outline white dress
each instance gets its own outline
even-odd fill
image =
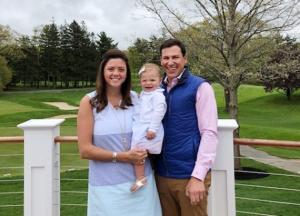
[[[134,109],[133,133],[132,138],[131,148],[139,148],[148,150],[149,153],[154,154],[159,154],[161,151],[164,134],[163,126],[161,122],[163,118],[166,111],[167,107],[165,100],[165,96],[163,94],[164,89],[156,89],[156,90],[149,92],[142,91],[139,98],[137,105]],[[149,140],[146,137],[146,133],[148,129],[156,133],[155,139]]]

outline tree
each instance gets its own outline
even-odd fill
[[[243,65],[262,54],[256,50],[257,47],[251,49],[250,45],[253,40],[288,28],[299,22],[299,1],[295,0],[231,0],[227,1],[219,0],[197,0],[183,1],[183,5],[172,5],[168,0],[139,0],[140,4],[149,11],[156,15],[162,24],[172,37],[176,37],[175,33],[181,30],[189,28],[194,29],[193,33],[205,35],[206,40],[204,41],[208,55],[197,57],[201,65],[206,65],[218,80],[220,84],[224,87],[224,91],[228,92],[229,100],[229,110],[230,116],[238,121],[238,89],[240,85],[248,75],[249,71]],[[194,47],[199,47],[204,42],[194,37],[193,34],[187,34]],[[201,29],[193,24],[205,22],[206,31],[202,33]],[[217,54],[220,58],[211,58],[211,53]],[[239,148],[235,148],[235,155],[239,157]],[[235,136],[239,136],[239,130],[235,130]],[[240,167],[239,162],[236,161],[236,168]]]
[[[85,84],[87,87],[87,81],[91,84],[91,80],[95,81],[95,77],[97,66],[97,53],[95,41],[93,41],[93,38],[94,34],[87,31],[87,28],[84,22],[81,23],[82,34],[83,34],[81,46],[82,54],[83,54],[81,71],[82,75],[82,81],[86,81]]]
[[[15,57],[11,57],[12,66],[14,70],[13,82],[16,83],[22,83],[25,87],[27,83],[28,84],[32,87],[38,87],[39,85],[40,78],[39,51],[37,46],[32,39],[27,36],[22,36],[17,40],[18,50],[19,54]]]
[[[10,29],[1,25],[0,26],[0,92],[2,91],[11,80],[12,75],[12,71],[9,67],[7,61],[5,57],[5,55],[9,49],[6,48],[11,44],[12,38],[11,34],[10,33]]]
[[[80,26],[75,20],[70,24],[66,24],[61,27],[61,44],[62,54],[64,58],[64,61],[62,65],[62,69],[63,73],[62,75],[65,82],[66,87],[70,86],[69,85],[69,81],[73,81],[74,87],[78,87],[80,81],[87,79],[86,75],[90,73],[91,60],[94,64],[95,52],[90,52],[90,50],[95,48],[91,41],[90,36],[83,21]]]
[[[205,22],[195,24],[192,29],[192,27],[187,28],[175,33],[176,37],[184,41],[188,49],[188,60],[192,71],[196,74],[201,76],[210,81],[219,81],[222,77],[217,76],[219,72],[228,70],[228,66],[224,62],[224,57],[215,49],[211,49],[211,44],[215,43],[207,36],[206,32],[210,30],[209,23]],[[257,36],[251,39],[247,44],[248,45],[241,48],[241,53],[251,53],[252,55],[240,60],[238,66],[242,67],[244,71],[240,78],[241,82],[260,82],[259,73],[261,66],[266,60],[270,54],[274,49],[276,41],[277,35],[272,36]],[[224,88],[225,107],[225,111],[229,113],[229,104],[230,100],[229,89],[221,83]],[[193,41],[197,41],[198,45],[197,47]],[[198,31],[194,31],[196,26]]]
[[[265,66],[261,69],[262,80],[264,84],[266,91],[272,91],[273,89],[282,90],[284,91],[286,95],[288,100],[290,100],[292,93],[297,90],[300,86],[300,49],[299,44],[296,43],[296,39],[293,39],[287,36],[285,39],[280,40],[278,48],[271,56],[270,59]]]
[[[94,38],[94,34],[93,32],[88,34],[90,39],[86,48],[85,52],[84,52],[86,57],[85,68],[85,75],[86,87],[89,83],[89,87],[90,86],[94,83],[96,75],[96,72],[100,62],[100,59],[97,50],[96,43]]]
[[[157,37],[153,35],[148,40],[140,38],[137,38],[134,42],[134,44],[128,48],[129,63],[131,67],[133,73],[137,78],[137,74],[142,65],[148,62],[149,63],[155,63],[159,65],[160,65],[160,63],[159,48],[161,44],[165,39],[164,37]]]
[[[12,72],[10,68],[8,66],[6,61],[4,57],[0,56],[0,93],[10,81],[12,76]]]
[[[64,59],[61,64],[61,76],[62,82],[66,83],[65,84],[65,87],[68,88],[69,86],[70,77],[72,73],[72,64],[74,60],[73,59],[71,39],[71,36],[68,24],[66,23],[60,27],[60,34],[61,42],[60,40],[61,53]]]
[[[251,48],[251,42],[266,35],[285,29],[294,25],[299,18],[298,1],[294,0],[289,1],[281,0],[256,0],[250,1],[244,0],[236,1],[238,0],[224,1],[219,0],[211,1],[200,1],[196,0],[188,1],[184,1],[184,5],[174,7],[166,0],[139,0],[140,4],[158,17],[161,22],[171,36],[176,37],[176,32],[189,28],[194,29],[187,36],[194,47],[201,47],[201,44],[205,44],[205,49],[208,53],[208,58],[200,56],[198,58],[202,65],[206,65],[215,76],[224,88],[228,89],[230,94],[230,102],[229,107],[231,117],[238,120],[238,100],[237,96],[238,88],[249,72],[244,68],[245,62],[249,62],[250,59],[257,58],[260,52],[257,53],[257,47]],[[217,54],[221,57],[213,60],[210,54]],[[196,23],[202,23],[205,27],[205,32],[201,26]],[[204,41],[199,39],[198,35],[204,35],[200,38],[206,38]],[[247,53],[243,48],[247,47]]]
[[[99,62],[102,57],[104,53],[110,49],[117,48],[118,44],[119,43],[114,43],[114,40],[110,37],[108,37],[106,33],[102,31],[102,32],[99,33],[101,34],[97,34],[98,38],[98,40],[96,40],[96,48],[98,52],[99,56]]]
[[[47,81],[51,81],[52,82],[54,87],[56,87],[57,81],[61,80],[60,67],[61,58],[60,41],[60,37],[59,32],[57,26],[53,21],[51,24],[44,25],[42,29],[40,34],[38,44],[39,42],[40,58],[40,64],[45,83],[45,86],[47,86]]]

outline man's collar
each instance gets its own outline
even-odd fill
[[[188,67],[189,66],[185,66],[183,70],[176,78],[178,80],[180,80],[185,71]],[[167,85],[169,82],[168,77],[166,74],[163,80],[163,83]]]

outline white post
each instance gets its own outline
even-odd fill
[[[218,120],[218,136],[219,142],[216,159],[212,169],[212,180],[209,194],[208,203],[208,214],[211,216],[236,216],[235,193],[234,165],[234,159],[233,132],[238,126],[235,120],[231,119],[225,120]]]
[[[65,119],[33,119],[18,125],[18,127],[24,130],[24,216],[60,216],[60,210],[60,150],[59,145],[55,145],[54,138],[60,135],[59,126]]]

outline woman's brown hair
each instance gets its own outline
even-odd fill
[[[121,59],[125,62],[126,66],[126,78],[124,82],[122,83],[121,88],[122,100],[120,106],[120,108],[125,109],[129,106],[132,106],[132,102],[130,94],[131,86],[131,74],[127,56],[121,51],[117,49],[110,49],[103,55],[97,75],[96,80],[96,96],[91,99],[90,103],[91,103],[92,107],[96,108],[97,112],[101,111],[106,107],[108,103],[107,94],[106,83],[104,77],[104,69],[108,61],[112,59]]]

